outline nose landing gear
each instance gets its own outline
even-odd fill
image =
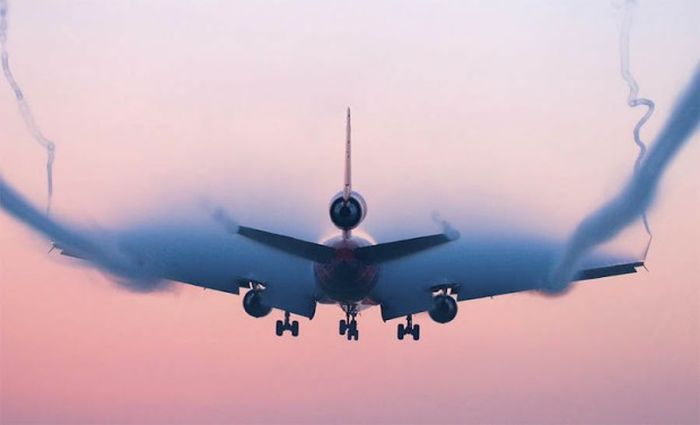
[[[280,320],[276,321],[276,336],[282,336],[285,331],[288,330],[290,331],[293,337],[297,337],[299,334],[299,322],[295,320],[290,323],[290,313],[285,310],[284,321]]]
[[[357,312],[349,308],[346,312],[346,319],[340,320],[339,325],[339,334],[347,336],[348,341],[353,340],[353,338],[356,342],[359,338],[359,331],[357,327],[357,323],[356,318]]]
[[[420,324],[415,324],[414,326],[412,319],[412,315],[408,315],[406,318],[407,324],[399,324],[397,328],[397,337],[399,340],[403,340],[405,335],[410,334],[416,341],[420,339]]]

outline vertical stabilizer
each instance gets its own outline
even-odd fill
[[[347,109],[346,136],[345,166],[344,186],[343,191],[343,198],[345,201],[349,200],[352,191],[351,186],[351,114],[349,106]]]

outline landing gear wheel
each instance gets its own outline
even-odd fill
[[[281,337],[284,331],[284,324],[281,320],[277,320],[276,323],[276,335]]]
[[[359,338],[359,330],[355,329],[349,329],[347,333],[347,337],[348,341],[353,340],[357,341]]]
[[[293,337],[297,337],[299,334],[299,322],[296,320],[290,323],[290,313],[285,310],[284,321],[280,320],[276,320],[276,327],[275,331],[277,336],[282,336],[285,331],[289,330]]]
[[[412,319],[412,315],[408,315],[406,318],[406,324],[398,324],[397,329],[397,337],[400,341],[404,339],[405,335],[410,334],[415,341],[420,340],[420,325],[416,324],[414,326]]]
[[[413,326],[412,334],[414,342],[420,339],[420,325],[417,324]]]
[[[359,338],[359,333],[357,327],[357,322],[356,318],[357,312],[357,307],[351,304],[347,304],[342,306],[345,313],[345,318],[339,321],[339,335],[345,335],[348,341],[355,340],[356,342]]]
[[[345,329],[345,333],[348,341],[353,340],[353,339],[357,341],[359,338],[359,332],[357,326],[357,321],[353,318],[347,325]]]

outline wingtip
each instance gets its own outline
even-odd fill
[[[231,234],[235,234],[239,232],[240,226],[238,222],[230,216],[228,214],[224,209],[219,207],[215,207],[210,213],[211,218],[219,224],[226,230]]]
[[[433,211],[432,218],[436,223],[442,227],[443,233],[448,240],[453,241],[459,239],[461,236],[460,232],[451,225],[447,220],[443,219],[439,212]]]
[[[649,253],[653,239],[653,236],[649,234],[649,238],[642,257],[642,262],[645,262]]]

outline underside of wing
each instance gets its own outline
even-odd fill
[[[433,294],[438,289],[448,290],[461,301],[525,291],[543,289],[552,265],[561,251],[562,245],[550,240],[524,235],[498,235],[476,232],[464,234],[459,239],[413,256],[384,264],[381,271],[379,280],[372,296],[382,306],[382,316],[385,320],[429,310],[433,305]],[[637,272],[636,268],[644,264],[640,261],[618,256],[599,254],[588,257],[575,280],[586,280]]]
[[[151,272],[165,279],[229,293],[238,294],[241,287],[249,287],[252,283],[264,285],[264,289],[261,293],[261,300],[265,305],[310,318],[314,316],[316,303],[315,282],[310,261],[260,244],[239,235],[231,235],[212,222],[186,222],[144,226],[119,233],[118,242],[125,252],[150,268]]]
[[[111,233],[91,231],[66,224],[45,215],[0,179],[0,197],[3,209],[54,243],[54,247],[64,255],[78,258],[116,277],[118,282],[127,289],[145,292],[163,288],[161,281],[168,280],[181,282],[238,295],[240,287],[256,283],[264,289],[261,293],[261,302],[267,306],[280,309],[310,318],[314,316],[317,297],[311,262],[305,258],[291,255],[257,243],[240,235],[231,235],[210,219],[174,221],[157,221]]]

